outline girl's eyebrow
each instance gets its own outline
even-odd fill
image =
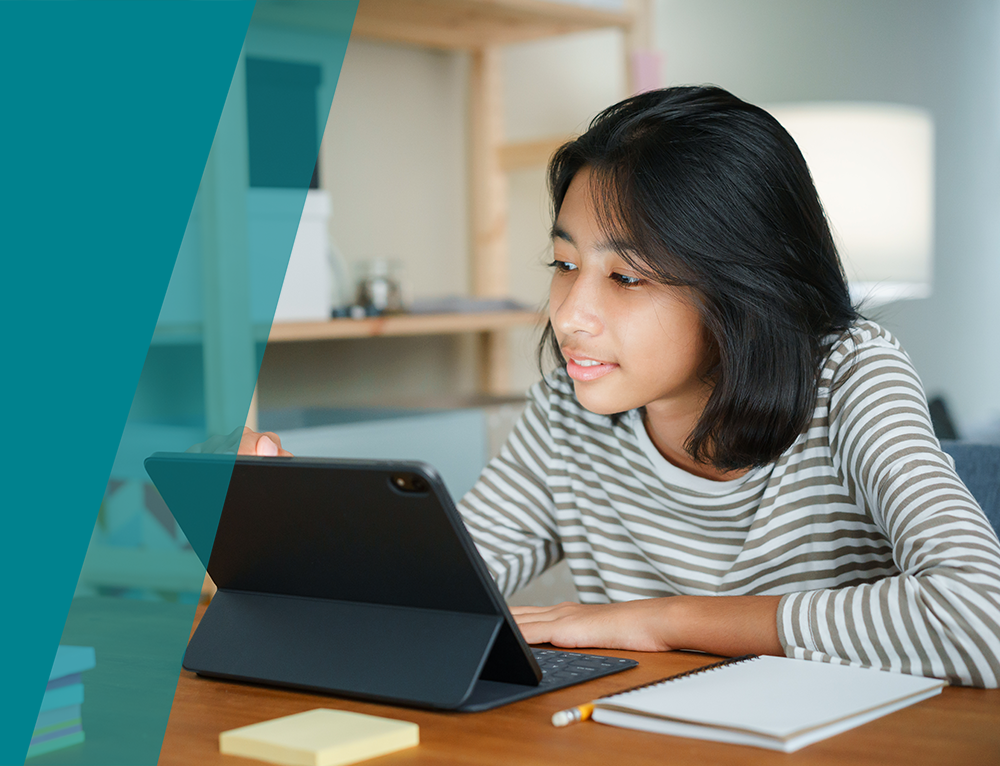
[[[599,251],[621,253],[634,250],[634,248],[630,243],[613,239],[598,242],[596,249]],[[572,236],[561,226],[557,223],[552,224],[551,233],[551,238],[563,240],[576,248],[576,243]]]
[[[575,241],[570,234],[557,223],[554,223],[551,229],[550,235],[552,239],[560,239],[567,242],[572,245],[576,245]]]

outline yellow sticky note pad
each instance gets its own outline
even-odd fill
[[[316,709],[267,721],[220,733],[220,752],[293,766],[342,766],[410,747],[419,744],[419,726],[414,723],[331,709]]]

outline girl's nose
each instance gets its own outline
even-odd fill
[[[599,290],[594,281],[581,275],[575,279],[569,289],[558,303],[552,319],[554,327],[558,333],[568,335],[581,332],[592,335],[598,335],[604,327],[599,315],[600,308]],[[559,296],[552,295],[553,300]]]

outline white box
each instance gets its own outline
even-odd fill
[[[331,278],[328,257],[328,222],[330,211],[329,196],[325,190],[310,189],[307,195],[274,315],[274,322],[291,321],[329,320],[331,311]]]

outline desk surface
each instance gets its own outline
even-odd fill
[[[778,760],[798,764],[939,764],[1000,764],[1000,690],[945,688],[942,694],[789,755],[761,749],[646,733],[588,722],[556,730],[549,721],[553,712],[635,685],[708,664],[717,658],[681,652],[654,654],[607,651],[602,653],[639,660],[638,668],[482,713],[439,713],[206,679],[182,670],[160,757],[160,766],[187,766],[193,763],[238,766],[261,763],[218,753],[218,735],[221,731],[319,707],[343,709],[415,722],[420,725],[420,746],[366,762],[380,766],[394,764],[595,764],[673,764],[770,764]]]

